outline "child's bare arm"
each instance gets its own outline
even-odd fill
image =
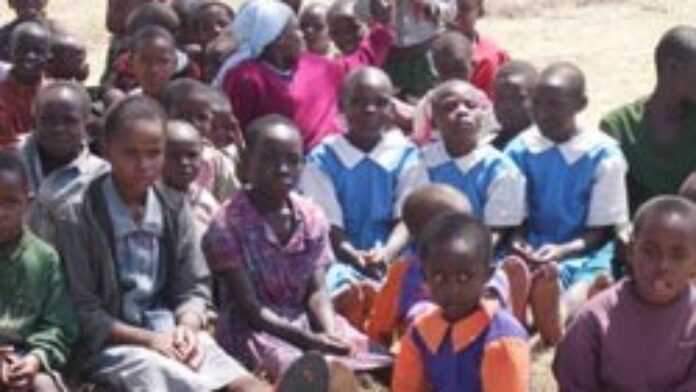
[[[571,241],[561,244],[553,244],[545,245],[535,251],[534,257],[543,262],[549,262],[554,261],[559,262],[567,258],[583,254],[590,251],[598,249],[610,240],[612,233],[612,228],[608,227],[600,228],[589,228],[579,237]]]
[[[308,294],[307,303],[308,314],[312,323],[315,324],[319,331],[330,335],[334,334],[334,326],[335,314],[326,287],[326,276],[325,269],[321,268],[315,271]]]
[[[365,259],[363,252],[353,247],[343,229],[337,226],[332,226],[330,232],[330,239],[333,250],[336,256],[340,261],[353,266],[357,268],[362,269],[366,266]]]

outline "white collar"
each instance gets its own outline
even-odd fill
[[[380,142],[368,153],[363,152],[350,143],[344,135],[340,135],[330,138],[327,142],[328,146],[333,150],[341,161],[348,169],[352,169],[365,159],[369,159],[376,163],[387,170],[393,169],[392,164],[394,161],[394,154],[401,154],[403,149],[412,145],[399,129],[392,129],[384,133]]]
[[[581,129],[579,133],[568,141],[558,144],[544,136],[535,125],[522,133],[520,137],[524,144],[532,154],[540,154],[552,148],[557,147],[568,165],[572,165],[594,148],[601,144],[610,144],[615,143],[611,138],[600,131],[596,129]]]
[[[467,154],[457,158],[452,158],[448,152],[442,139],[438,138],[437,140],[423,150],[423,158],[428,168],[434,168],[446,163],[453,161],[462,173],[466,173],[482,161],[486,155],[492,154],[490,150],[495,150],[494,148],[486,144],[480,144]]]

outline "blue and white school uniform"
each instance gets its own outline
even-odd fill
[[[366,153],[353,146],[344,135],[337,135],[328,138],[310,153],[307,165],[300,181],[300,189],[322,207],[331,225],[342,228],[353,246],[358,249],[369,250],[386,243],[395,225],[401,218],[401,209],[406,198],[415,185],[408,173],[419,161],[419,150],[397,129],[385,133],[382,139],[372,151]],[[335,290],[345,282],[346,276],[342,272],[340,277],[333,279],[329,271],[329,290]],[[345,265],[341,264],[339,269],[345,269]]]
[[[414,171],[415,182],[419,184],[438,183],[450,185],[464,194],[468,199],[471,205],[473,214],[490,227],[516,227],[522,224],[526,216],[526,180],[513,161],[506,155],[487,144],[481,144],[468,154],[464,156],[456,158],[450,156],[442,140],[438,140],[423,149],[422,154],[423,159]]]
[[[543,135],[538,128],[532,127],[520,135],[509,144],[506,152],[518,166],[527,179],[528,216],[527,225],[527,241],[535,248],[548,244],[561,244],[580,237],[586,229],[619,225],[628,221],[628,210],[626,180],[627,164],[617,142],[595,129],[584,130],[567,142],[558,145]],[[605,246],[582,256],[563,261],[560,265],[560,279],[565,288],[583,280],[592,279],[601,273],[610,273],[614,247],[611,242]]]

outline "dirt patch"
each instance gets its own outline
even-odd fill
[[[551,9],[555,9],[573,7],[583,7],[596,4],[619,3],[629,1],[627,0],[490,0],[485,3],[485,8],[488,15],[509,18],[517,18],[527,16],[539,15]]]

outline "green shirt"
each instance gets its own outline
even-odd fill
[[[67,294],[59,258],[54,250],[26,228],[16,249],[0,254],[0,329],[17,333],[24,339],[25,349],[39,358],[46,370],[53,370],[64,366],[68,358],[72,344],[76,341],[78,334],[77,320]]]
[[[644,98],[620,108],[606,115],[600,125],[601,129],[616,139],[619,143],[629,165],[628,176],[627,180],[630,206],[632,213],[644,202],[656,196],[666,194],[677,194],[682,184],[691,173],[696,170],[696,106],[690,105],[685,108],[684,128],[680,141],[671,146],[668,151],[663,150],[658,152],[658,148],[651,139],[649,130],[645,123],[644,117],[647,98]]]

